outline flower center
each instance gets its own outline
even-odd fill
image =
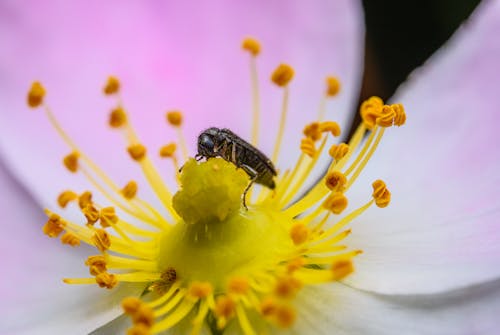
[[[215,334],[234,324],[245,334],[254,334],[266,330],[270,324],[283,328],[292,327],[296,318],[296,293],[304,286],[340,280],[354,271],[353,260],[362,251],[349,249],[343,242],[352,230],[345,228],[373,204],[383,208],[389,204],[391,195],[382,180],[375,180],[371,200],[346,211],[350,204],[346,195],[379,145],[386,127],[403,125],[406,117],[401,104],[384,105],[380,98],[371,98],[362,104],[360,111],[363,121],[349,143],[334,144],[327,150],[332,160],[325,175],[309,190],[304,187],[329,139],[340,135],[340,125],[331,121],[322,121],[328,99],[336,95],[341,86],[336,78],[329,77],[317,121],[306,126],[299,146],[301,153],[293,168],[277,175],[267,176],[263,187],[247,190],[249,183],[258,181],[261,156],[254,170],[237,167],[236,151],[219,151],[218,157],[201,162],[189,158],[182,130],[183,118],[179,111],[169,111],[166,116],[167,122],[177,130],[178,142],[164,145],[159,152],[160,157],[171,159],[180,189],[174,194],[162,180],[145,147],[139,140],[119,97],[120,82],[111,76],[104,89],[104,94],[117,97],[117,105],[110,113],[109,126],[122,131],[127,142],[127,151],[133,161],[140,166],[149,185],[167,212],[166,216],[137,195],[139,186],[134,180],[120,187],[86,155],[78,147],[64,131],[44,101],[45,89],[36,81],[28,94],[29,107],[43,107],[51,123],[72,150],[62,161],[70,173],[83,173],[90,183],[110,203],[105,205],[94,202],[91,191],[77,192],[66,190],[57,199],[62,209],[74,202],[80,209],[84,223],[73,222],[47,209],[48,220],[42,231],[51,238],[61,236],[61,243],[76,247],[83,242],[95,247],[99,254],[86,258],[90,278],[65,278],[68,284],[95,284],[108,289],[120,289],[120,282],[143,283],[145,298],[129,297],[122,302],[123,311],[132,319],[131,334],[157,334],[174,327],[189,326],[192,334],[199,334],[206,326]],[[288,65],[280,64],[271,76],[272,82],[283,90],[281,120],[271,161],[277,163],[287,116],[289,87],[295,71]],[[259,98],[257,80],[256,58],[260,51],[260,45],[255,39],[246,39],[242,47],[250,53],[252,69],[253,108],[252,145],[258,144]],[[179,170],[178,145],[185,165]]]

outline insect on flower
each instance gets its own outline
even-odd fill
[[[259,150],[228,129],[220,129],[215,127],[211,127],[202,132],[198,138],[198,152],[196,156],[197,161],[204,158],[220,157],[242,169],[249,175],[251,179],[242,196],[244,208],[247,208],[246,203],[246,194],[254,182],[265,186],[271,189],[275,189],[275,183],[274,178],[277,173],[271,160]]]

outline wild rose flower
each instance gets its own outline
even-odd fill
[[[109,247],[106,230],[92,226],[80,229],[70,223],[72,218],[81,221],[82,216],[67,214],[68,219],[50,214],[50,218],[45,230],[50,234],[63,228],[67,231],[63,243],[76,244],[80,241],[86,241],[101,249],[104,262],[100,259],[87,259],[87,263],[95,276],[91,280],[74,278],[66,281],[76,283],[96,282],[104,286],[112,287],[116,280],[126,282],[127,274],[114,273],[102,271],[102,266],[118,268],[125,265],[127,269],[141,270],[144,277],[140,278],[139,270],[127,278],[142,284],[128,286],[121,284],[110,291],[111,295],[101,292],[91,295],[87,292],[96,292],[83,289],[82,296],[88,297],[88,302],[78,302],[77,307],[65,313],[57,313],[57,308],[65,305],[54,306],[54,310],[47,310],[52,320],[40,322],[40,315],[33,315],[32,320],[39,320],[36,325],[37,333],[46,331],[58,332],[64,328],[73,332],[88,331],[99,325],[97,319],[105,322],[111,320],[113,312],[101,313],[92,306],[113,307],[120,307],[120,300],[135,322],[135,330],[140,331],[146,329],[155,332],[174,324],[180,319],[184,320],[186,329],[193,330],[208,324],[199,321],[206,315],[213,315],[212,322],[207,326],[214,331],[228,322],[228,332],[250,332],[254,329],[260,330],[268,320],[270,325],[293,326],[283,321],[295,321],[292,329],[300,333],[340,332],[386,333],[406,331],[418,333],[469,333],[474,331],[483,333],[494,332],[494,312],[499,300],[495,282],[475,288],[461,291],[455,289],[498,278],[497,247],[494,242],[498,239],[497,224],[497,200],[498,180],[495,176],[498,165],[498,155],[494,148],[496,135],[493,126],[494,116],[492,109],[487,108],[495,96],[492,91],[481,90],[481,98],[473,101],[450,101],[450,95],[434,96],[436,86],[447,92],[450,86],[458,82],[455,77],[462,79],[464,74],[461,66],[451,69],[447,68],[442,56],[438,55],[435,61],[438,67],[423,70],[423,74],[412,79],[406,88],[406,92],[399,95],[408,110],[421,112],[411,114],[409,125],[400,131],[393,138],[389,137],[387,147],[385,141],[388,136],[384,136],[384,144],[380,146],[379,152],[385,152],[381,162],[377,162],[377,156],[372,157],[369,166],[389,180],[399,194],[394,200],[405,194],[409,199],[399,200],[399,204],[408,204],[400,208],[393,206],[383,211],[368,211],[356,219],[353,225],[354,233],[347,239],[347,231],[343,232],[337,231],[339,223],[347,223],[341,219],[336,225],[326,227],[323,234],[338,232],[325,245],[321,244],[321,230],[317,225],[323,225],[322,220],[315,222],[316,215],[324,211],[323,202],[313,201],[298,203],[289,207],[280,207],[278,212],[301,208],[307,210],[316,203],[314,209],[303,217],[296,217],[295,221],[278,220],[285,223],[285,235],[280,229],[281,225],[271,224],[265,220],[249,220],[255,223],[264,221],[267,231],[261,236],[269,238],[275,237],[282,242],[288,239],[288,243],[277,243],[285,248],[278,248],[279,258],[291,250],[301,257],[292,259],[280,258],[278,263],[271,257],[269,270],[261,260],[270,260],[265,257],[254,263],[257,270],[266,269],[264,278],[271,277],[269,281],[257,279],[262,273],[250,271],[249,262],[245,264],[243,276],[229,276],[220,280],[206,280],[202,282],[192,282],[185,286],[181,279],[186,272],[182,265],[195,263],[202,268],[208,268],[210,264],[194,257],[185,256],[192,250],[187,244],[182,244],[176,236],[187,236],[165,233],[160,236],[168,236],[168,241],[160,239],[168,247],[176,246],[185,247],[186,252],[175,255],[175,249],[160,255],[181,262],[158,273],[152,270],[158,265],[145,262],[155,251],[145,246],[146,242],[129,243],[130,237],[126,234],[145,235],[145,240],[150,240],[151,233],[122,221],[113,210],[100,204],[101,200],[90,203],[88,195],[80,195],[78,199],[87,220],[91,222],[97,218],[114,230],[115,237],[111,237]],[[181,177],[183,184],[182,192],[187,192],[186,200],[182,201],[187,207],[185,214],[195,221],[194,226],[202,216],[191,215],[199,202],[191,203],[189,189],[196,187],[197,183],[205,177],[207,183],[217,190],[221,188],[227,191],[229,203],[240,206],[239,195],[246,176],[223,161],[210,160],[206,163],[198,165],[193,162],[188,162]],[[460,56],[453,66],[467,64],[481,54],[484,66],[488,61],[497,59],[498,49],[492,48],[492,44],[482,44],[485,48],[462,48],[468,42],[477,41],[477,36],[481,36],[487,41],[494,41],[499,7],[497,3],[483,5],[477,16],[477,20],[469,32],[463,31],[459,37],[463,42],[451,46],[449,52],[456,57]],[[478,117],[484,127],[481,133],[484,138],[469,138],[470,143],[464,147],[456,144],[463,144],[463,134],[460,127],[456,126],[442,145],[443,127],[433,127],[438,116],[444,118],[443,122],[459,121],[468,126],[480,123],[473,117]],[[121,113],[115,110],[114,125],[124,126],[129,140],[129,154],[144,168],[147,178],[151,178],[152,171],[143,152],[127,122],[123,123],[119,122]],[[335,252],[339,242],[345,238],[346,245],[358,247],[364,250],[364,254],[351,260],[352,254],[345,258],[346,254],[335,254],[330,260],[331,268],[317,266],[323,263],[308,252],[319,246],[324,250],[312,250],[317,253],[328,252]],[[280,194],[280,185],[302,183],[302,178],[291,178],[295,173],[300,176],[302,169],[280,174],[276,194],[264,191],[262,198],[271,201],[293,198],[295,188],[286,188],[282,186]],[[8,266],[9,272],[23,275],[14,282],[22,289],[22,296],[30,291],[29,285],[22,284],[40,280],[43,273],[25,269],[31,263],[23,264],[17,261],[23,257],[16,255],[13,259],[17,266]],[[385,106],[386,112],[382,114],[382,108],[374,108],[376,116],[369,112],[366,105],[362,109],[365,113],[365,129],[373,126],[368,120],[383,123],[383,115],[389,115],[388,120],[389,125],[400,123],[401,118],[396,118],[398,107]],[[93,167],[81,150],[77,150],[80,155],[73,153],[65,158],[66,167],[84,174]],[[477,90],[485,82],[478,79],[477,75],[490,75],[494,78],[493,72],[499,69],[492,67],[484,67],[488,72],[482,73],[483,67],[478,66],[473,73],[468,75],[463,94]],[[325,135],[315,136],[315,128],[327,127],[323,122],[307,128],[305,141],[301,147],[305,155],[311,153],[313,163],[318,152],[314,146],[314,139]],[[465,152],[470,154],[480,139],[482,148],[493,154],[480,157],[485,160],[480,164],[466,160],[467,164],[456,164]],[[349,199],[367,199],[357,195],[360,189],[356,189],[356,185],[361,185],[364,178],[373,178],[374,173],[365,173],[358,176],[357,181],[351,188],[350,179],[345,186],[349,188]],[[138,302],[138,300],[123,300],[124,295],[139,294],[146,288],[152,292],[158,300]],[[224,236],[231,238],[227,242],[231,242],[243,236],[251,240],[260,235],[248,236],[237,231],[242,228],[241,222],[233,226],[229,224],[226,228],[233,227],[230,234],[224,229]],[[34,189],[35,195],[45,204],[50,204],[47,194],[51,187],[43,188],[44,184],[55,183],[44,179]],[[261,245],[250,245],[250,249],[239,243],[234,244],[236,252],[255,251],[269,251],[269,245],[264,238]],[[357,270],[344,280],[349,286],[330,284],[324,284],[316,287],[309,284],[326,280],[341,279],[352,271],[352,262]],[[283,297],[278,289],[288,283],[297,283],[291,286],[296,296],[282,305]],[[250,213],[256,208],[271,217],[274,208],[261,209],[265,202],[250,203],[248,212],[240,208],[242,215]],[[121,259],[106,252],[108,247],[135,257],[135,259]],[[93,120],[90,125],[82,127],[85,140],[94,137]],[[12,214],[12,221],[18,222],[30,214],[23,210],[19,210]],[[201,208],[205,211],[213,210],[220,220],[227,222],[224,211],[220,211],[215,207]],[[342,178],[338,175],[334,176],[332,172],[338,172],[333,165],[330,176],[335,182],[329,186],[335,188]],[[67,291],[66,301],[79,294],[77,289],[73,285]],[[486,111],[482,115],[472,114],[466,103],[473,103],[475,108]],[[57,296],[50,293],[49,283],[43,282],[44,287],[37,287],[38,290],[45,290],[49,299]],[[388,192],[374,192],[375,198],[383,206],[388,196],[376,197]],[[6,157],[13,149],[11,143],[2,141],[2,150],[7,152]],[[222,178],[209,178],[214,170],[225,171]],[[76,314],[85,310],[91,310],[95,312],[94,318]],[[41,87],[35,85],[32,97],[43,96]],[[176,126],[179,114],[170,114],[169,121]],[[122,191],[123,196],[132,195],[134,187],[130,186]],[[221,264],[232,264],[231,257],[219,257]],[[143,206],[154,216],[156,212],[151,207],[139,201],[138,205]],[[360,159],[353,167],[351,173],[356,173],[356,167],[364,165],[364,159]],[[422,308],[430,305],[439,307],[430,309],[428,314],[422,315]],[[23,168],[14,170],[22,176],[29,166],[23,163]],[[386,164],[387,157],[398,158],[397,164]],[[70,269],[78,269],[73,263],[81,264],[84,258],[80,257],[76,262],[72,260]],[[372,131],[371,141],[375,141],[382,130]],[[13,301],[6,310],[7,316],[16,308]],[[156,318],[162,314],[159,309],[172,312],[165,318]],[[335,215],[334,206],[327,206],[340,202],[326,201],[326,205]],[[282,280],[278,273],[290,274],[289,280]],[[168,210],[171,203],[164,200],[169,198],[160,196]],[[164,148],[163,153],[172,155],[174,149]],[[471,304],[475,306],[479,301],[482,307],[469,310]],[[444,164],[445,162],[461,169],[457,171]],[[127,106],[116,100],[114,107]],[[151,179],[153,186],[160,187],[156,179]],[[158,227],[160,232],[167,232],[170,228]],[[234,178],[237,183],[228,183],[226,178]],[[415,155],[422,158],[419,164],[415,163]],[[66,193],[66,199],[74,200],[71,193]],[[488,182],[478,183],[479,175]],[[289,214],[291,220],[301,212]],[[464,243],[472,240],[473,248]],[[474,237],[481,240],[483,244],[478,245]],[[22,158],[30,159],[37,158],[29,155]],[[23,202],[23,208],[29,207],[29,203]],[[103,328],[103,332],[111,332],[110,328]],[[201,197],[208,201],[210,194]],[[205,269],[201,272],[206,275],[210,269]],[[341,276],[337,276],[335,271],[340,269]],[[213,269],[213,275],[222,273]],[[454,109],[449,107],[449,103],[454,103]],[[178,224],[173,229],[186,226]],[[151,257],[158,261],[163,257]],[[303,263],[309,260],[311,267]],[[483,290],[487,290],[491,294],[485,295]],[[270,311],[269,319],[264,311]],[[369,146],[363,151],[370,153]],[[10,296],[15,297],[17,292],[12,292]],[[174,162],[172,170],[178,169]],[[261,283],[263,291],[257,290]],[[154,204],[154,208],[160,208],[159,204]],[[108,151],[105,157],[112,157]],[[298,261],[297,270],[293,265]],[[225,291],[220,295],[221,286]],[[358,132],[358,140],[363,137]],[[321,183],[317,184],[325,188],[325,184]],[[461,192],[453,192],[460,187]],[[8,322],[7,328],[14,323]],[[409,135],[403,135],[409,129]],[[227,217],[232,217],[231,210]],[[206,233],[203,228],[199,233]],[[261,292],[269,293],[266,297]],[[465,218],[460,221],[454,218]],[[307,195],[301,199],[309,199]],[[460,299],[468,299],[466,303]],[[276,313],[277,309],[284,313]],[[123,99],[128,99],[128,93]],[[296,313],[297,319],[292,319]],[[12,213],[12,209],[5,213]],[[176,212],[171,211],[173,217]],[[160,215],[164,220],[168,218]],[[366,181],[363,186],[369,185]],[[173,302],[177,299],[179,304]]]

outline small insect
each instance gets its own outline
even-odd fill
[[[252,145],[241,138],[230,130],[225,128],[221,129],[215,127],[211,127],[203,131],[198,138],[198,152],[195,158],[198,160],[205,158],[220,157],[242,169],[249,175],[251,180],[243,194],[243,204],[246,209],[246,194],[253,183],[261,184],[271,189],[275,188],[274,178],[277,174],[273,164],[269,158]]]

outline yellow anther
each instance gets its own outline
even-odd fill
[[[325,178],[325,183],[327,187],[331,190],[335,192],[343,192],[347,183],[347,180],[345,176],[342,172],[338,171],[330,171]]]
[[[169,124],[173,126],[178,127],[182,125],[183,117],[182,112],[181,112],[177,110],[173,110],[175,111],[171,111],[167,112],[166,117]]]
[[[333,263],[331,267],[331,271],[333,276],[333,280],[340,280],[344,278],[353,272],[354,272],[354,268],[353,265],[352,260],[348,259],[343,259],[333,262]]]
[[[286,64],[280,64],[275,70],[271,76],[271,80],[277,85],[281,87],[285,86],[293,79],[294,75],[294,71],[292,67]]]
[[[65,224],[57,214],[51,214],[48,220],[44,226],[43,227],[43,233],[52,238],[58,237],[64,229],[65,225]]]
[[[78,201],[78,202],[80,209],[83,209],[92,204],[92,193],[89,191],[85,191],[79,196]]]
[[[343,193],[339,192],[332,192],[328,197],[323,203],[323,207],[328,210],[335,214],[339,214],[343,212],[343,210],[347,207],[348,203],[348,200]]]
[[[329,150],[329,155],[337,161],[338,161],[344,157],[348,152],[349,150],[349,146],[345,143],[341,143],[337,145],[337,144],[332,145]]]
[[[202,299],[208,297],[213,292],[213,288],[210,282],[200,282],[196,281],[192,283],[191,284],[189,288],[188,294],[193,297]]]
[[[381,180],[376,180],[376,181],[372,183],[373,191],[372,195],[374,199],[377,206],[381,208],[387,207],[389,205],[391,198],[391,194],[389,190],[387,188],[385,183]]]
[[[107,81],[105,85],[103,90],[106,95],[111,95],[119,92],[120,88],[120,84],[119,79],[113,76],[109,76]]]
[[[340,90],[340,86],[341,88],[340,82],[336,77],[332,76],[328,76],[326,79],[326,83],[327,87],[326,94],[328,97],[332,97],[337,95]]]
[[[396,113],[394,109],[390,106],[389,105],[385,105],[381,108],[380,112],[380,116],[376,119],[377,124],[383,127],[389,127],[393,126]]]
[[[73,247],[79,246],[80,244],[80,239],[75,235],[69,232],[66,232],[66,233],[62,235],[60,239],[63,244],[67,244]]]
[[[166,158],[171,157],[173,156],[175,152],[177,147],[175,143],[171,142],[173,143],[170,143],[161,147],[159,153],[161,157]]]
[[[137,193],[138,187],[137,183],[134,181],[130,181],[122,188],[121,192],[124,197],[129,200],[134,198]]]
[[[228,319],[234,316],[234,315],[236,308],[236,303],[230,298],[226,296],[222,295],[223,296],[218,296],[215,305],[214,314],[218,317]]]
[[[305,126],[303,133],[306,137],[307,137],[311,139],[315,142],[321,139],[322,133],[320,129],[320,123],[318,122],[313,122]]]
[[[323,132],[330,132],[334,137],[338,137],[341,133],[341,129],[337,122],[331,121],[325,121],[327,122],[322,122],[320,125],[320,131]]]
[[[132,159],[139,161],[143,159],[145,157],[146,153],[146,147],[141,144],[136,144],[128,147],[127,150]]]
[[[291,274],[301,268],[305,265],[305,261],[303,257],[298,257],[288,262],[287,267],[287,273],[290,274]]]
[[[122,107],[118,107],[114,109],[110,113],[109,117],[109,121],[108,122],[110,126],[114,128],[118,128],[126,124],[127,120],[127,116],[123,108]]]
[[[270,297],[266,297],[260,304],[260,313],[265,317],[269,317],[276,313],[276,311],[278,307],[276,302],[274,298]]]
[[[138,311],[140,307],[143,303],[142,302],[139,298],[135,297],[127,297],[122,300],[121,304],[125,314],[129,315],[133,315]]]
[[[375,97],[371,97],[363,102],[360,107],[360,114],[362,118],[364,124],[367,129],[373,129],[376,123],[377,118],[380,116],[382,105],[383,107],[383,100],[378,97],[373,96]]]
[[[63,161],[64,165],[69,171],[73,173],[77,172],[78,168],[78,162],[79,156],[78,152],[73,152],[64,157]]]
[[[278,307],[275,312],[275,319],[278,326],[282,328],[289,328],[292,326],[296,319],[296,313],[295,309],[291,306],[285,305],[281,305],[283,306],[278,306]]]
[[[96,223],[99,219],[99,211],[91,204],[87,204],[82,210],[82,212],[86,218],[87,219],[87,223],[92,225]]]
[[[292,240],[295,245],[299,245],[303,243],[308,239],[310,232],[310,230],[302,223],[295,223],[291,228],[290,232],[290,236]]]
[[[260,53],[261,47],[261,46],[258,40],[254,38],[250,37],[248,37],[244,39],[242,43],[242,48],[247,51],[254,56],[256,56]]]
[[[229,293],[236,294],[245,295],[248,291],[250,287],[249,283],[247,279],[242,277],[234,277],[229,280],[228,285],[228,291]]]
[[[96,283],[102,288],[113,289],[111,288],[115,287],[118,282],[117,278],[114,274],[110,274],[106,272],[103,272],[96,275]]]
[[[301,140],[300,149],[301,151],[310,157],[312,157],[315,155],[316,151],[315,145],[313,140],[311,138],[307,137]]]
[[[92,241],[96,247],[96,248],[102,252],[104,252],[110,248],[111,242],[109,234],[103,229],[96,229],[93,236],[92,237]]]
[[[132,316],[132,320],[135,325],[142,324],[146,326],[147,327],[151,327],[154,323],[154,313],[153,309],[144,303],[141,302],[141,303],[138,308],[131,316]]]
[[[105,257],[101,255],[96,255],[92,256],[89,256],[85,262],[85,265],[89,267],[89,271],[91,275],[95,276],[103,272],[106,272],[107,268],[106,264]]]
[[[100,223],[103,228],[105,228],[117,223],[119,219],[117,215],[116,216],[115,208],[113,207],[104,207],[106,208],[102,208],[99,214],[100,219]]]
[[[68,203],[77,199],[78,199],[78,195],[72,191],[68,190],[64,191],[58,196],[57,201],[60,207],[65,208],[68,204]]]
[[[287,299],[290,298],[294,297],[297,292],[302,286],[302,282],[295,278],[291,276],[289,276],[282,278],[278,279],[274,288],[274,294],[278,297]]]
[[[132,327],[127,330],[126,335],[150,335],[152,334],[150,329],[151,327],[145,325],[140,323],[136,324],[135,323]]]
[[[42,103],[43,105],[43,99],[46,93],[45,89],[41,83],[37,81],[36,81],[34,82],[33,82],[28,93],[27,98],[27,102],[30,107],[34,108],[39,107]]]
[[[406,120],[406,115],[404,107],[402,104],[392,104],[391,106],[394,110],[396,115],[395,116],[394,121],[394,125],[397,126],[401,126],[405,124]]]

